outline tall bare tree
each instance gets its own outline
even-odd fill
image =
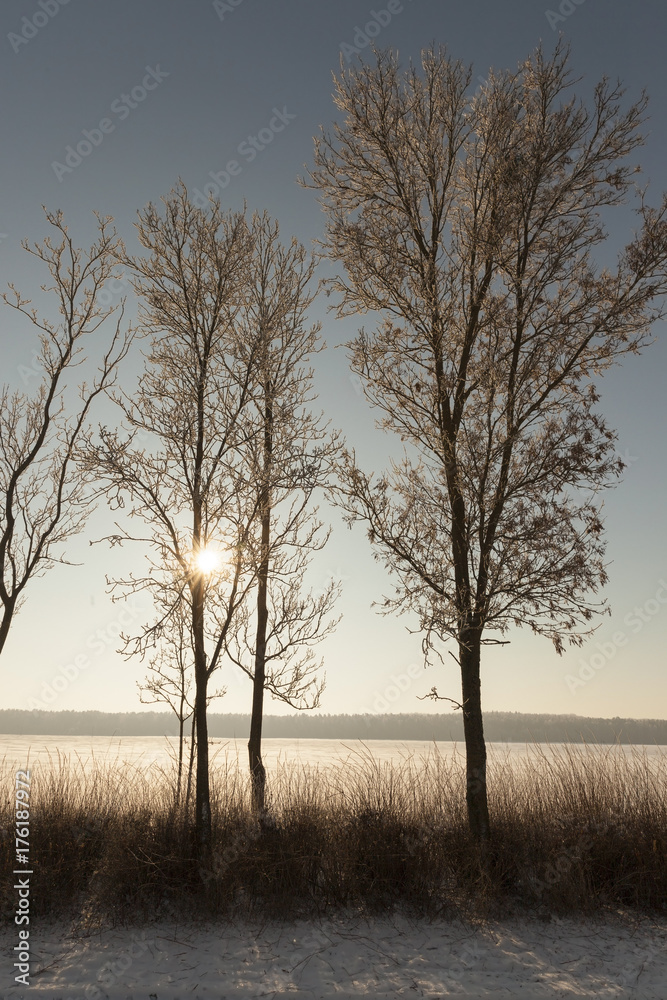
[[[342,470],[341,499],[350,519],[365,521],[377,553],[397,580],[395,593],[382,610],[418,613],[426,655],[448,639],[458,645],[467,764],[467,807],[471,834],[483,847],[490,839],[480,675],[480,647],[522,624],[551,639],[560,654],[566,641],[581,645],[593,616],[606,608],[591,597],[607,580],[598,492],[623,469],[614,452],[615,435],[597,410],[600,374],[646,344],[667,286],[667,213],[638,199],[638,232],[611,268],[596,266],[594,251],[608,239],[601,215],[628,200],[635,168],[627,159],[641,143],[646,97],[624,110],[622,89],[604,80],[596,86],[590,107],[574,98],[566,48],[559,46],[550,58],[539,49],[514,72],[492,73],[477,95],[470,92],[471,72],[440,49],[424,51],[420,66],[401,70],[393,53],[376,53],[375,64],[349,69],[336,80],[335,102],[344,119],[316,140],[313,180],[328,218],[325,252],[345,270],[329,284],[340,294],[338,315],[378,311],[383,321],[371,335],[362,330],[350,346],[352,367],[362,381],[367,398],[383,413],[381,424],[405,441],[404,457],[376,479],[361,470],[350,453]]]
[[[38,245],[23,241],[22,248],[45,264],[53,284],[41,286],[44,292],[53,293],[59,322],[41,316],[12,284],[3,297],[5,303],[27,318],[39,332],[41,348],[32,367],[43,373],[34,395],[12,391],[4,384],[0,391],[0,600],[3,608],[0,623],[0,654],[5,646],[12,622],[25,599],[28,582],[57,563],[67,563],[61,547],[82,529],[90,510],[90,485],[77,469],[73,456],[95,398],[113,386],[118,366],[129,350],[133,333],[123,318],[124,304],[109,309],[100,305],[100,293],[105,282],[113,276],[122,244],[108,218],[98,218],[98,238],[87,251],[74,246],[61,212],[44,212],[55,234]],[[112,331],[92,382],[73,382],[72,372],[88,360],[83,338],[96,333],[108,319]]]
[[[307,311],[315,295],[309,292],[315,265],[295,238],[288,246],[280,244],[278,223],[265,214],[254,216],[252,224],[253,254],[247,273],[246,299],[239,320],[249,341],[258,342],[257,363],[252,385],[253,407],[245,414],[249,422],[244,449],[247,465],[246,478],[254,492],[258,518],[248,543],[257,578],[254,613],[247,604],[235,630],[229,633],[228,654],[254,681],[248,752],[254,804],[260,814],[265,808],[266,775],[261,753],[264,692],[298,709],[317,707],[323,684],[317,677],[312,645],[327,636],[338,622],[327,619],[339,591],[335,581],[318,598],[305,591],[305,576],[311,553],[324,547],[330,534],[324,533],[311,502],[314,492],[328,482],[334,457],[341,453],[336,438],[307,407],[313,399],[310,357],[322,348],[318,335],[320,325],[307,326]]]
[[[251,245],[244,216],[222,212],[218,202],[203,210],[193,207],[182,182],[164,200],[164,214],[150,203],[139,215],[138,236],[148,255],[125,260],[142,303],[141,327],[151,336],[144,372],[134,396],[116,395],[127,429],[101,429],[98,443],[89,442],[88,460],[115,506],[130,502],[130,515],[148,526],[146,541],[155,553],[145,574],[113,582],[125,594],[145,589],[154,597],[156,617],[138,636],[127,638],[126,651],[144,654],[156,644],[173,637],[180,615],[187,614],[194,663],[196,750],[195,830],[199,858],[204,863],[210,854],[211,828],[208,755],[207,696],[209,679],[218,666],[236,612],[253,578],[246,565],[245,545],[256,511],[248,503],[239,455],[244,433],[242,416],[249,403],[256,351],[236,325]],[[140,538],[124,524],[110,539],[114,543]],[[137,434],[147,435],[148,446],[142,446]]]

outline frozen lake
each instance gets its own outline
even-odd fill
[[[0,759],[9,768],[34,768],[57,765],[59,758],[66,757],[71,764],[87,766],[93,764],[132,765],[142,769],[152,765],[168,769],[175,757],[178,742],[176,738],[157,736],[142,737],[10,735],[0,737]],[[436,751],[443,757],[459,756],[463,761],[464,743],[415,741],[371,740],[283,739],[263,740],[263,757],[268,769],[275,768],[278,763],[327,767],[351,767],[371,758],[379,763],[390,762],[400,765],[410,759],[416,765]],[[595,747],[578,744],[558,744],[488,743],[490,761],[519,760],[542,754],[548,757],[568,746],[573,749],[631,754],[637,749],[657,758],[667,754],[667,747],[621,745],[617,748],[602,745]],[[230,767],[240,765],[244,770],[247,766],[247,748],[245,739],[213,739],[209,741],[212,766]]]

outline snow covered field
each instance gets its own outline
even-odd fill
[[[0,1000],[39,998],[58,1000],[210,1000],[288,996],[294,1000],[313,1000],[357,998],[480,997],[623,997],[667,999],[667,922],[607,920],[603,923],[568,920],[491,922],[474,927],[456,923],[412,921],[404,917],[369,920],[354,918],[307,923],[197,927],[163,923],[136,929],[110,929],[85,937],[73,935],[62,926],[33,928],[30,939],[33,961],[29,989],[13,983],[12,950],[17,941],[16,928],[4,929],[0,937],[2,950]]]

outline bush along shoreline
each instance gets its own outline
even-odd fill
[[[535,746],[526,758],[514,761],[491,754],[489,792],[493,842],[483,859],[471,842],[466,820],[464,771],[460,758],[440,756],[434,748],[426,758],[385,765],[362,753],[355,764],[324,770],[285,762],[269,772],[267,808],[260,816],[252,810],[247,774],[228,762],[212,770],[212,850],[205,863],[196,862],[190,804],[176,798],[172,771],[126,765],[114,768],[61,755],[33,775],[31,795],[31,913],[34,918],[70,919],[85,929],[109,921],[148,922],[154,919],[226,918],[249,916],[288,918],[340,912],[387,913],[397,908],[421,916],[591,915],[617,911],[664,915],[667,905],[667,753],[565,746],[548,757]],[[2,871],[13,871],[13,815],[6,801],[2,806]],[[8,916],[16,909],[12,874],[5,874],[0,882],[3,907]]]

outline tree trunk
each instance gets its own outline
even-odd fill
[[[181,708],[179,716],[179,740],[178,763],[177,776],[176,799],[177,806],[180,802],[182,782],[183,758],[184,736],[184,722],[182,710],[183,707],[181,702]]]
[[[188,808],[191,793],[194,758],[196,739],[196,709],[193,709],[191,727],[191,736],[190,734],[191,743],[189,755],[188,772],[185,801],[185,807]]]
[[[261,755],[261,747],[265,677],[266,637],[268,618],[268,579],[269,561],[268,554],[270,534],[270,508],[267,502],[262,513],[262,560],[258,579],[257,618],[251,723],[248,745],[253,804],[255,811],[261,815],[265,809],[266,774]]]
[[[9,633],[11,623],[14,609],[14,607],[5,605],[4,612],[0,621],[0,654],[1,654]]]
[[[197,722],[196,775],[195,806],[195,831],[199,861],[204,862],[208,857],[211,841],[211,828],[208,749],[206,699],[206,692],[207,680],[204,671],[204,678],[197,683],[196,706]]]
[[[480,669],[481,631],[477,630],[468,630],[459,637],[459,656],[461,668],[464,731],[466,750],[466,799],[469,827],[475,841],[485,850],[490,840],[490,827],[487,797],[486,774],[486,749],[483,728]]]
[[[195,703],[197,742],[197,756],[195,806],[195,831],[199,863],[205,864],[210,853],[211,841],[211,827],[207,720],[207,670],[204,646],[204,589],[203,582],[200,577],[193,590],[193,624],[195,651],[195,674],[196,692]]]
[[[260,506],[261,516],[261,560],[258,577],[257,618],[251,723],[248,747],[254,811],[261,815],[265,810],[266,774],[261,755],[261,743],[265,681],[266,643],[268,616],[268,587],[271,516],[271,468],[273,437],[273,409],[271,392],[268,381],[268,373],[265,373],[264,398],[263,480]],[[264,364],[268,369],[268,358],[264,356]]]
[[[261,744],[264,686],[264,674],[258,672],[256,662],[255,669],[250,734],[248,744],[253,810],[259,814],[263,813],[265,809],[266,774],[261,755]]]

